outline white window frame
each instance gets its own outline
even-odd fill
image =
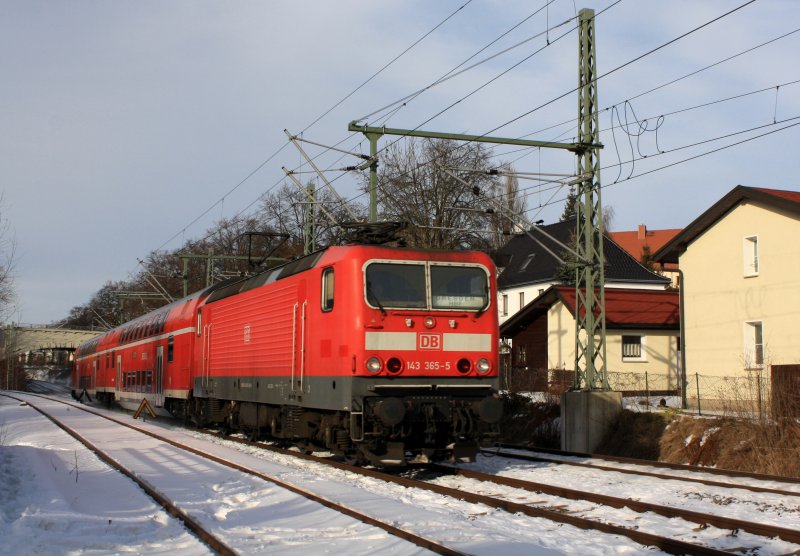
[[[502,295],[502,300],[501,307],[502,315],[500,316],[508,316],[508,297],[507,293]]]
[[[630,333],[628,334],[622,334],[620,337],[620,346],[622,361],[627,362],[642,362],[647,361],[646,352],[646,336],[642,334]],[[640,352],[638,356],[625,356],[625,337],[639,338],[639,346]]]
[[[743,359],[746,369],[764,369],[765,352],[764,331],[763,320],[754,320],[752,321],[747,321],[743,323]],[[758,337],[760,334],[760,344]]]
[[[758,235],[751,235],[743,238],[743,277],[754,277],[759,275],[759,246]]]
[[[322,312],[331,312],[334,308],[335,276],[333,267],[328,267],[323,269],[321,277],[321,308]]]

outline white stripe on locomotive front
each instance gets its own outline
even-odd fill
[[[416,332],[365,332],[365,349],[372,350],[416,351],[418,347]],[[492,334],[444,333],[442,341],[442,351],[471,351],[490,352],[492,348]]]

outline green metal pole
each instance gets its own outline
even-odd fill
[[[184,298],[188,296],[188,279],[189,281],[188,267],[189,259],[184,257],[183,260],[183,296]]]
[[[304,226],[304,254],[309,254],[315,250],[315,229],[316,209],[315,184],[311,181],[309,181],[306,187],[307,191],[307,196],[309,200],[305,213]]]
[[[382,134],[378,133],[365,133],[370,143],[370,155],[373,161],[370,165],[369,214],[369,222],[373,223],[377,222],[377,190],[378,172],[377,152],[378,154],[377,141]]]
[[[214,251],[213,248],[210,248],[208,254],[207,261],[207,265],[206,272],[207,270],[206,283],[206,287],[210,286],[212,282],[212,267],[214,259],[213,255]]]
[[[696,377],[697,402],[698,408],[698,415],[702,415],[701,410],[700,392],[699,379],[699,373],[695,373]]]
[[[579,200],[576,204],[577,219],[576,230],[578,261],[576,269],[576,284],[575,389],[610,391],[606,366],[606,336],[605,317],[603,231],[599,155],[599,127],[597,109],[595,37],[593,10],[585,9],[579,12],[579,32],[580,52],[579,75],[579,110],[578,133],[580,144],[586,147],[577,152],[579,173],[587,178],[578,186]]]

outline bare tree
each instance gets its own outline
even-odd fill
[[[207,230],[203,239],[187,241],[175,251],[153,251],[142,261],[136,273],[128,280],[107,283],[85,304],[74,307],[61,324],[77,326],[116,326],[169,303],[168,296],[176,300],[183,296],[184,280],[188,294],[200,290],[213,283],[229,278],[243,276],[263,268],[250,265],[269,255],[267,266],[276,264],[276,259],[289,260],[303,254],[303,229],[307,199],[304,193],[285,186],[278,191],[264,198],[259,211],[253,215],[220,220]],[[362,218],[366,211],[362,206],[351,204],[348,211],[327,191],[316,191],[315,202],[332,216],[333,221],[318,215],[316,220],[315,239],[318,247],[338,243],[344,234],[337,224],[351,219],[350,211]],[[285,242],[276,234],[287,234],[290,238]]]
[[[386,220],[408,221],[412,226],[406,231],[406,241],[410,246],[443,249],[486,248],[491,245],[487,238],[493,232],[485,217],[487,208],[474,193],[474,188],[491,195],[500,188],[498,178],[487,174],[491,157],[488,149],[481,143],[458,143],[454,141],[424,139],[419,141],[409,139],[391,145],[382,157],[379,173],[379,186],[381,194],[381,217]]]
[[[487,217],[490,232],[487,236],[487,241],[492,249],[500,249],[508,240],[510,235],[523,232],[526,206],[525,199],[519,194],[519,181],[513,174],[513,169],[509,166],[503,169],[508,172],[502,181],[493,183],[493,189],[490,193],[491,205],[487,210]]]
[[[365,220],[366,208],[362,205],[350,202],[345,208],[327,188],[316,188],[308,199],[310,194],[284,184],[279,190],[263,199],[259,215],[262,221],[270,228],[291,236],[288,243],[294,256],[303,254],[304,230],[307,218],[313,221],[313,235],[314,243],[317,248],[340,243],[344,236],[340,224],[352,220],[351,211],[358,220]]]
[[[16,245],[16,241],[8,219],[3,216],[3,198],[0,194],[0,322],[6,319],[13,312],[14,302],[16,298],[13,280],[13,274]]]

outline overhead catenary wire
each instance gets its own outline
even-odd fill
[[[390,66],[408,52],[443,25],[472,2],[474,0],[468,0],[464,4],[460,6],[443,20],[404,50],[372,75],[321,115],[304,128],[301,133],[305,132],[339,106]]]
[[[218,200],[217,202],[192,221],[191,223],[186,226],[179,232],[156,249],[157,250],[161,249],[173,240],[179,235],[184,234],[187,228],[193,225],[214,208],[219,202]],[[276,151],[270,158],[263,163],[255,170],[242,181],[237,187],[246,181],[259,170],[281,152],[286,148],[287,144],[284,144],[281,148]],[[239,218],[243,214],[249,210],[257,203],[263,198],[263,194],[261,195],[252,201],[241,210],[234,215],[233,219]],[[278,186],[283,180],[282,178],[276,181],[267,191],[271,190]],[[343,139],[339,142],[333,146],[337,146],[344,142],[348,139],[356,135],[358,135],[354,133]],[[615,5],[620,3],[623,0],[617,0],[616,2],[604,10],[605,11],[609,9]],[[388,145],[382,148],[381,152],[385,151],[391,145]],[[440,112],[437,116],[440,115],[451,108],[449,107],[444,110]],[[338,179],[338,177],[331,180],[331,184]],[[388,65],[380,70],[381,71],[385,70],[390,64],[386,64]],[[431,120],[430,119],[423,123],[419,125],[421,126]],[[309,128],[311,124],[304,129],[305,132]],[[442,24],[438,24],[434,29],[438,28]],[[313,123],[317,123],[315,122],[322,118],[320,117]],[[233,190],[225,194],[229,195]],[[467,6],[468,2],[461,7]],[[360,84],[359,88],[363,86],[365,83],[361,85]],[[211,236],[209,234],[205,239]],[[447,19],[453,15],[452,13]],[[403,54],[409,50],[408,48]],[[414,44],[416,44],[420,41],[418,41]],[[360,197],[360,195],[354,198]],[[395,59],[392,63],[397,60]],[[527,19],[529,19],[530,15]]]
[[[261,199],[261,197],[260,197],[254,201],[249,205],[244,210],[239,212],[236,216],[238,217],[240,215],[245,211],[249,209],[253,205]],[[608,72],[608,73],[597,78],[604,77],[610,73],[612,72]],[[740,8],[750,3],[752,2],[748,2],[748,3],[743,5],[743,6],[740,6]],[[356,198],[360,197],[360,195],[355,197]],[[494,129],[498,129],[500,128],[496,128]],[[487,134],[489,133],[491,132],[487,132]],[[673,41],[670,42],[674,42],[674,39]],[[420,125],[424,125],[424,122],[423,124]],[[736,11],[734,10],[733,10],[731,11]],[[630,62],[628,63],[633,63],[631,62]],[[618,68],[617,68],[615,69],[620,69]],[[616,71],[614,70],[613,70],[611,71]],[[738,7],[737,9],[739,9]],[[730,11],[729,13],[731,13]],[[720,17],[722,17],[721,15]],[[676,38],[675,40],[677,40]],[[285,148],[285,145],[284,146]],[[199,218],[198,219],[199,221]],[[184,229],[185,231],[185,228]]]
[[[657,157],[721,140],[781,124],[800,120],[800,115],[775,122],[757,126],[718,136],[666,150],[646,157],[642,157],[635,160],[651,160]],[[621,179],[602,186],[604,188],[633,179],[641,175],[645,175],[663,169],[669,168],[681,163],[686,162],[741,144],[793,127],[796,123],[786,127],[769,132],[709,151],[641,174],[634,175],[629,178]],[[549,184],[545,187],[530,186],[520,189],[524,197],[537,193],[553,191],[553,195],[545,203],[525,211],[526,213],[546,208],[555,204],[564,202],[565,198],[554,199],[556,194],[563,189],[563,184],[553,186]],[[601,171],[617,167],[621,164],[627,164],[633,161],[624,161],[601,167]]]
[[[800,32],[800,28],[795,29],[780,35],[714,62],[691,72],[684,74],[678,77],[641,92],[635,95],[598,110],[599,114],[612,110],[614,106],[621,104],[627,101],[632,101],[698,74],[730,61]],[[552,129],[567,125],[574,125],[574,117],[561,122],[518,137],[521,139],[527,138]],[[499,153],[499,156],[530,149],[528,146],[503,153]],[[780,86],[789,84],[787,83]]]
[[[796,122],[786,126],[740,140],[730,144],[707,151],[643,172],[603,185],[603,189],[625,182],[688,162],[774,134],[800,125],[800,115],[774,123],[771,123],[724,135],[682,146],[647,157],[649,160],[661,155],[666,154],[709,143],[756,130],[789,122]],[[529,212],[563,202],[567,198],[551,199],[540,207],[525,211]],[[543,188],[544,192],[551,189],[557,192],[563,189],[559,186]],[[618,166],[614,164],[601,168],[604,170]],[[528,191],[532,188],[522,188],[522,191]]]
[[[556,0],[548,0],[545,5],[530,14],[459,64],[431,83],[401,98],[355,120],[355,122],[367,121],[372,117],[394,107],[398,107],[392,114],[404,106],[409,101],[414,99],[424,92],[429,90],[492,60],[533,40],[547,34],[551,31],[568,24],[575,18],[570,18],[552,27],[548,27],[543,31],[516,43],[469,66],[459,71],[458,69],[527,21],[539,13]]]
[[[474,0],[468,0],[460,6],[409,46],[378,70],[339,101],[321,114],[305,127],[301,133],[307,131],[323,118],[371,81],[448,21],[472,2]],[[224,195],[218,200],[156,248],[154,251],[159,251],[179,236],[183,235],[186,231],[214,209],[224,198],[229,196],[250,179],[287,147],[289,143],[284,143]],[[260,196],[244,209],[235,215],[234,219],[238,217],[260,200]],[[276,187],[280,180],[269,189]],[[141,266],[142,261],[138,260]]]
[[[649,56],[662,49],[734,13],[755,2],[757,0],[748,0],[747,2],[688,31],[616,67],[596,77],[593,82],[594,83],[613,74],[622,69]],[[563,98],[580,90],[580,87],[576,87],[540,105],[513,118],[486,132],[485,135],[488,135],[552,104]]]
[[[599,76],[594,79],[594,83],[660,50],[713,24],[755,2],[757,0],[749,0],[739,6],[703,23],[660,45],[623,63]],[[469,93],[427,119],[413,129],[415,131],[491,83],[532,56],[542,51],[547,45],[483,84]],[[565,97],[578,91],[580,87],[576,87],[498,126],[480,135],[480,137],[484,137],[545,107]],[[403,136],[384,146],[382,150],[389,148],[404,137]],[[571,32],[571,30],[559,36],[554,42],[559,40]],[[618,1],[600,12],[601,14],[620,2]],[[473,141],[466,141],[461,147],[465,146]]]

